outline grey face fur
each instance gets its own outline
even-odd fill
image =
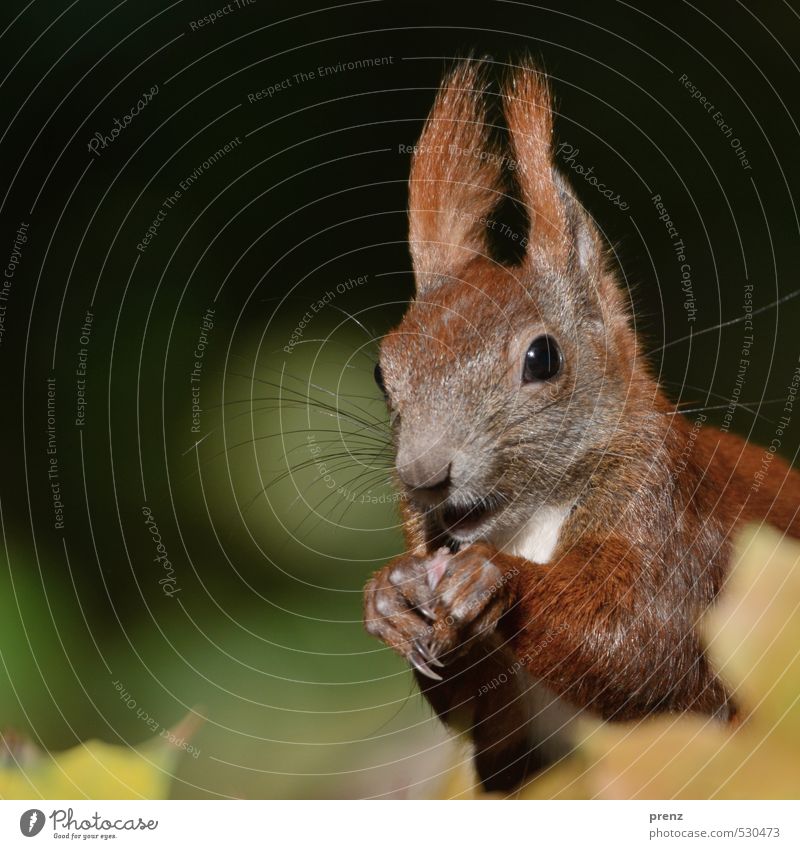
[[[591,284],[579,270],[571,281],[548,268],[533,276],[480,258],[469,265],[458,280],[445,280],[419,295],[397,329],[384,342],[381,357],[384,380],[394,413],[398,474],[410,500],[442,530],[462,545],[489,536],[514,534],[542,506],[558,506],[574,501],[587,480],[587,454],[602,451],[624,405],[626,366],[604,321],[598,298],[587,296],[585,288]],[[532,340],[545,332],[557,341],[563,356],[562,370],[551,380],[527,383],[522,380],[525,354]]]

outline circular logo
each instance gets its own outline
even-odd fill
[[[23,835],[30,837],[37,835],[43,829],[45,822],[45,815],[40,809],[29,809],[22,814],[20,818],[20,829]]]

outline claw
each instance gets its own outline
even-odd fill
[[[436,619],[435,613],[428,607],[421,604],[416,606],[417,608],[423,616],[432,621]]]
[[[417,670],[419,672],[427,677],[437,681],[441,681],[443,680],[441,676],[429,668],[417,651],[412,651],[408,656],[408,660]]]
[[[426,662],[436,667],[443,668],[444,664],[436,658],[430,649],[419,640],[415,640],[414,643],[417,653],[421,655]]]

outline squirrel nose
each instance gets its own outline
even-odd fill
[[[398,457],[398,473],[403,483],[410,488],[418,490],[430,490],[443,488],[450,482],[451,462],[450,452],[443,447],[433,446],[425,450],[415,450],[413,456],[407,462]]]

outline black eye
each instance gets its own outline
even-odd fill
[[[535,338],[526,352],[523,373],[523,382],[543,381],[551,379],[557,375],[561,368],[562,362],[562,355],[557,343],[551,336],[543,335]]]
[[[382,371],[380,365],[376,363],[374,370],[374,379],[378,387],[385,397],[387,395],[386,388],[384,383]]]

